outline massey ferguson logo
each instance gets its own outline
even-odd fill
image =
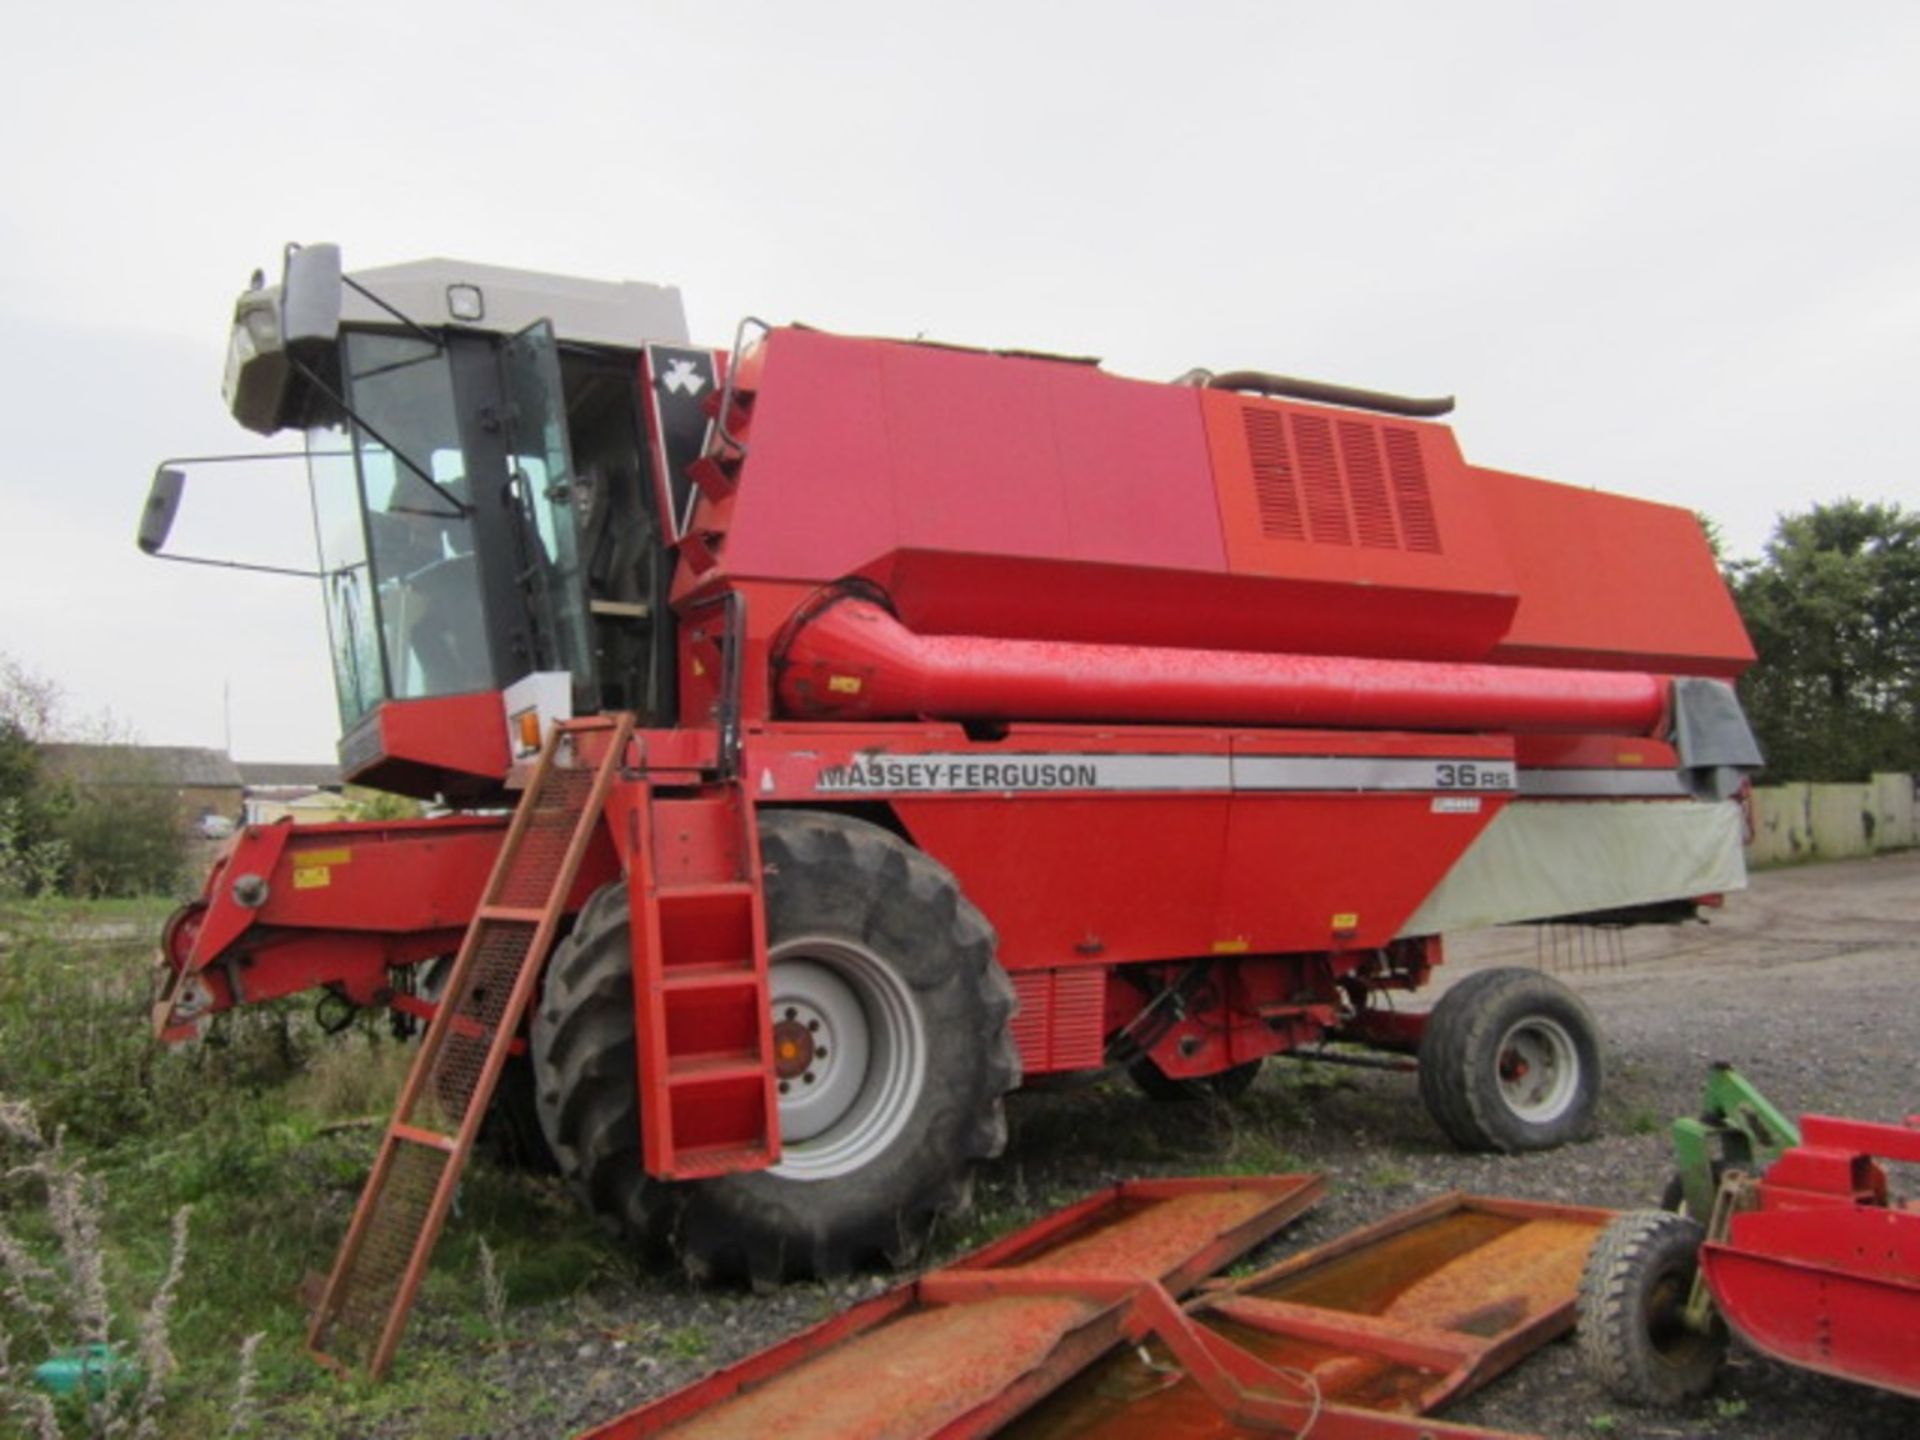
[[[698,395],[707,385],[707,378],[698,371],[691,360],[682,359],[671,362],[660,382],[667,391],[677,394],[684,393],[690,397]]]
[[[1099,787],[1098,767],[1090,761],[959,760],[929,757],[925,758],[860,758],[847,765],[822,767],[815,787],[821,791],[914,790],[959,790],[974,791],[1091,789]]]

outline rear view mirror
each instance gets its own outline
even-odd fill
[[[282,344],[289,348],[313,342],[330,345],[338,338],[342,303],[342,272],[339,246],[332,244],[315,244],[287,250],[282,281],[280,333]]]
[[[171,530],[179,507],[185,480],[184,472],[163,465],[155,471],[146,502],[140,517],[137,538],[138,547],[148,555],[157,555],[162,549]]]

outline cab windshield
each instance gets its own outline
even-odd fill
[[[350,729],[384,699],[410,699],[487,689],[494,684],[483,603],[470,498],[446,350],[418,337],[349,330],[341,339],[342,378],[354,419],[309,432],[310,475],[342,729]],[[413,467],[433,477],[430,486]]]

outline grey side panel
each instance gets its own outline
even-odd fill
[[[1430,935],[1635,906],[1746,888],[1741,809],[1732,802],[1650,801],[1515,802],[1493,820],[1401,930],[1402,935]]]
[[[543,319],[550,320],[558,340],[637,349],[647,342],[686,344],[688,337],[684,308],[678,287],[630,281],[608,282],[438,258],[352,272],[350,278],[427,329],[450,325],[512,335]],[[349,288],[343,295],[341,319],[346,323],[392,325],[394,317]],[[454,313],[454,300],[471,307],[477,294],[479,312]]]
[[[1718,679],[1682,678],[1673,681],[1673,735],[1683,769],[1739,768],[1758,769],[1765,761],[1732,686]]]

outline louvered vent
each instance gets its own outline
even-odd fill
[[[1241,409],[1262,533],[1266,538],[1439,554],[1443,549],[1417,432],[1357,419],[1333,421],[1323,416],[1248,404]]]
[[[1299,459],[1311,538],[1317,543],[1353,544],[1345,490],[1335,452],[1331,424],[1321,416],[1296,414],[1291,417],[1292,436]]]
[[[1383,435],[1394,496],[1401,522],[1405,548],[1411,551],[1440,554],[1442,547],[1421,451],[1416,432],[1384,426]]]
[[[1341,459],[1346,472],[1355,528],[1361,545],[1374,548],[1399,549],[1399,539],[1380,451],[1377,426],[1357,421],[1342,421],[1337,426]]]
[[[1253,480],[1263,533],[1270,537],[1304,541],[1306,533],[1281,412],[1247,407],[1243,411],[1244,428],[1252,463]]]

